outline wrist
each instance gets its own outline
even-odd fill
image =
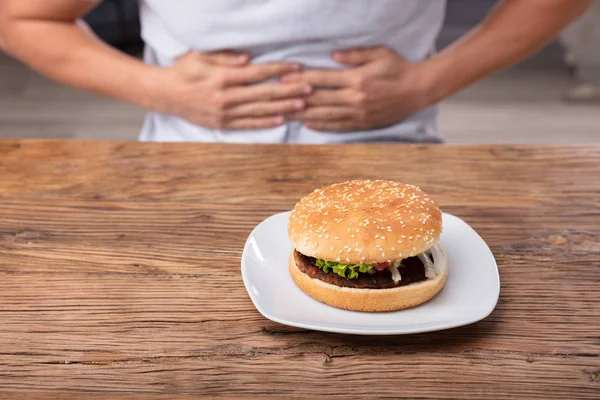
[[[170,72],[168,68],[152,66],[148,66],[148,70],[143,74],[141,80],[143,88],[143,97],[141,106],[150,110],[162,113],[169,113],[170,109],[170,98],[169,93],[173,86],[170,77]]]
[[[420,93],[423,104],[423,107],[428,107],[441,101],[452,94],[451,84],[445,72],[446,68],[441,59],[433,58],[417,64],[417,70],[418,72],[415,81],[419,86],[418,91]]]

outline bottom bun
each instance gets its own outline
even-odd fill
[[[289,262],[289,269],[294,282],[307,294],[315,299],[334,307],[355,311],[374,312],[387,312],[410,308],[425,303],[439,293],[447,281],[448,271],[447,261],[445,256],[443,262],[444,266],[443,273],[432,279],[400,287],[389,289],[362,289],[339,287],[310,277],[297,268],[292,251]]]

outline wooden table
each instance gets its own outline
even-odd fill
[[[96,399],[105,397],[134,399],[191,398],[195,395],[265,397],[461,398],[600,399],[600,147],[333,146],[329,147],[246,146],[47,141],[0,141],[0,398]],[[355,178],[385,178],[417,184],[432,194],[444,211],[456,214],[472,225],[491,246],[500,267],[501,295],[497,308],[486,320],[466,327],[436,333],[390,337],[360,337],[305,331],[269,322],[255,310],[244,288],[240,273],[240,256],[245,239],[255,225],[273,213],[287,210],[314,187]]]

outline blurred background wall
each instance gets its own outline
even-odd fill
[[[593,9],[583,18],[572,26],[556,41],[535,57],[506,72],[483,81],[442,103],[441,126],[450,143],[600,143],[600,106],[598,89],[600,82],[600,0],[597,0]],[[134,107],[61,86],[37,75],[15,61],[0,53],[0,137],[26,137],[135,140],[139,131],[144,112]],[[123,50],[138,56],[144,46],[140,39],[136,0],[106,0],[85,18],[102,39]],[[455,40],[484,18],[496,0],[449,0],[446,25],[440,38],[439,47],[443,47]]]

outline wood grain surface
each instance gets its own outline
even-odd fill
[[[0,399],[144,399],[216,397],[231,398],[315,398],[321,396],[344,398],[600,399],[600,147],[337,146],[251,146],[52,141],[0,141]],[[500,267],[501,295],[497,308],[487,319],[472,325],[447,331],[407,336],[361,337],[305,331],[269,322],[255,310],[244,288],[239,270],[242,245],[255,225],[274,213],[291,209],[298,200],[318,186],[356,178],[385,178],[416,184],[431,194],[444,211],[458,215],[472,225],[490,245]]]

